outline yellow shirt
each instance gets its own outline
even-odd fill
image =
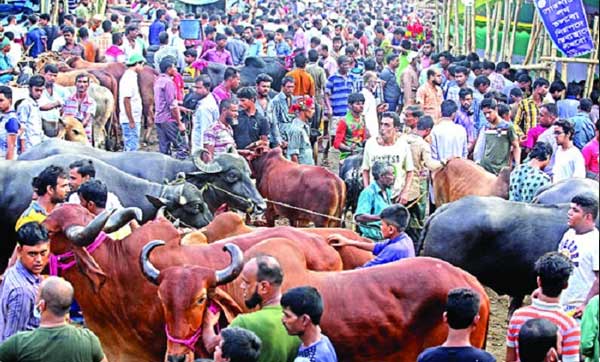
[[[36,222],[41,224],[47,217],[45,209],[36,201],[32,201],[28,208],[22,213],[17,222],[15,226],[15,231],[17,231],[25,224],[31,222]]]

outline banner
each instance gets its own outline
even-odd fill
[[[556,47],[567,57],[574,57],[590,53],[593,49],[593,43],[582,0],[534,0],[535,5],[546,29]]]

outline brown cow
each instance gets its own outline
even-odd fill
[[[490,305],[488,296],[482,286],[472,275],[441,260],[423,257],[407,259],[371,268],[341,272],[313,272],[307,270],[303,252],[297,248],[297,244],[287,239],[278,238],[266,240],[245,253],[245,260],[260,254],[270,254],[278,259],[284,272],[283,291],[296,286],[309,285],[316,287],[322,295],[325,308],[320,326],[335,346],[339,360],[351,362],[414,362],[425,348],[442,344],[447,336],[448,328],[441,318],[448,292],[454,288],[467,287],[479,293],[481,298],[480,321],[471,336],[471,344],[476,347],[484,347],[489,319]],[[163,280],[159,288],[189,297],[199,292],[192,285],[203,284],[203,274],[183,271],[179,274],[185,276],[178,279]],[[182,304],[163,305],[166,309],[180,311],[179,316],[168,328],[175,329],[203,319],[203,315]],[[244,305],[243,294],[238,281],[222,286],[238,305]],[[159,270],[149,263],[148,255],[142,254],[140,258],[145,265],[144,270]],[[159,282],[157,275],[147,275]],[[191,269],[185,265],[178,269]]]
[[[166,341],[164,313],[158,295],[158,289],[144,278],[141,267],[137,262],[143,246],[153,239],[168,240],[167,245],[153,255],[152,262],[162,270],[172,266],[184,264],[197,265],[214,270],[229,270],[233,273],[228,255],[221,250],[221,245],[208,245],[204,247],[187,247],[179,245],[180,237],[178,230],[166,220],[150,222],[133,231],[127,238],[119,241],[112,240],[101,233],[104,224],[109,225],[106,232],[111,232],[132,219],[123,217],[130,209],[114,215],[118,220],[107,223],[108,213],[95,217],[80,205],[66,204],[52,211],[44,223],[50,234],[51,250],[53,254],[64,254],[60,260],[62,267],[58,269],[61,275],[73,284],[76,298],[85,316],[88,327],[99,337],[108,360],[119,362],[144,362],[165,360]],[[235,309],[235,303],[224,293],[210,291],[210,300],[232,316],[240,311]],[[205,301],[198,306],[201,314],[209,304]],[[209,279],[204,286],[213,287]],[[93,250],[85,250],[90,244],[94,246]],[[174,335],[174,329],[168,329]]]
[[[437,207],[469,195],[484,196],[497,196],[508,200],[510,169],[506,168],[502,169],[498,176],[488,172],[482,167],[472,161],[459,158],[449,159],[444,167],[434,172],[432,176],[435,199],[435,203]]]
[[[301,211],[293,208],[306,209],[323,215],[327,215],[340,219],[345,202],[346,189],[344,182],[336,175],[330,171],[318,166],[300,165],[285,159],[280,148],[276,148],[264,153],[251,155],[250,162],[253,173],[257,181],[257,187],[260,193],[267,199],[292,206],[292,208],[268,203],[268,208],[265,215],[269,226],[274,226],[275,218],[279,216],[288,218],[292,226],[307,226],[312,221],[316,227],[333,227],[340,226],[340,221],[327,217]]]
[[[231,212],[226,212],[216,216],[207,226],[198,230],[185,235],[182,239],[182,245],[198,245],[210,243],[220,240],[238,235],[246,234],[263,229],[249,227],[244,223],[244,219],[238,214]],[[340,248],[336,249],[340,255],[345,270],[353,269],[364,264],[373,258],[373,254],[355,247],[344,246]],[[320,236],[324,241],[331,235],[335,233],[340,234],[350,239],[371,242],[367,239],[363,238],[351,230],[342,228],[300,228],[301,231]]]

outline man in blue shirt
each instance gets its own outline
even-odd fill
[[[162,32],[166,31],[165,21],[165,17],[166,13],[164,9],[159,9],[156,13],[156,18],[154,22],[150,25],[149,30],[149,34],[148,38],[149,42],[149,45],[160,45],[159,34]]]
[[[404,231],[408,225],[410,216],[408,210],[403,206],[399,204],[395,204],[384,209],[380,214],[381,222],[381,231],[382,235],[386,240],[379,242],[372,243],[368,242],[351,240],[339,234],[333,234],[328,238],[328,242],[334,247],[353,246],[364,250],[371,251],[376,257],[363,265],[362,268],[375,266],[388,263],[402,259],[415,256],[414,246],[412,240]]]
[[[34,58],[35,58],[40,54],[46,51],[46,34],[42,28],[37,25],[38,17],[35,15],[30,15],[28,19],[30,24],[29,30],[26,35],[25,48],[29,48],[29,55]]]
[[[358,201],[355,216],[355,222],[360,223],[359,230],[363,236],[373,240],[382,240],[383,236],[381,232],[381,222],[380,213],[386,208],[392,205],[392,192],[391,188],[395,181],[394,170],[393,166],[388,163],[377,161],[373,164],[372,171],[374,181],[366,188],[361,191]]]

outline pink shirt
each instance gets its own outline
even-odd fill
[[[220,84],[220,85],[214,88],[212,93],[218,105],[223,100],[230,99],[231,97],[231,92],[228,92],[223,85],[223,83]]]
[[[582,152],[585,162],[585,166],[587,171],[592,173],[599,174],[599,143],[597,138],[593,138],[583,149]]]
[[[539,124],[537,124],[537,125],[529,130],[527,134],[527,138],[525,142],[521,145],[526,148],[532,149],[537,141],[538,137],[545,131],[548,129],[543,127]]]
[[[202,55],[201,59],[208,61],[222,64],[227,65],[233,65],[232,58],[230,52],[224,49],[220,51],[216,48],[212,48]]]

